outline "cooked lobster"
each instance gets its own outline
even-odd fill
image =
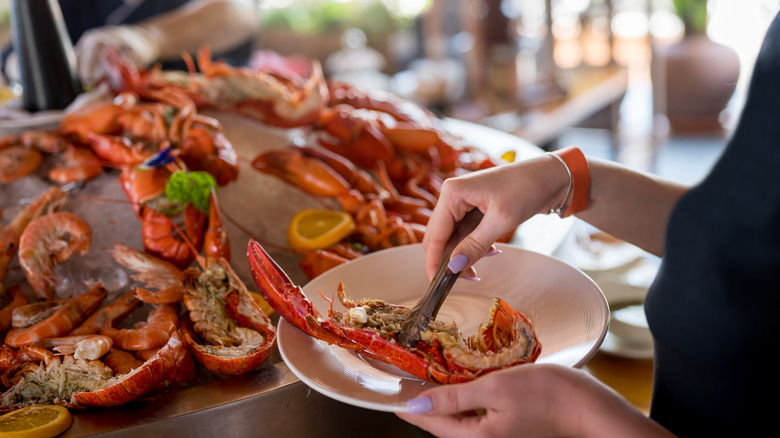
[[[250,241],[248,247],[250,267],[258,290],[279,315],[310,336],[396,366],[417,377],[435,383],[458,383],[468,381],[494,370],[535,361],[542,350],[532,324],[526,317],[499,298],[494,299],[489,321],[483,324],[477,334],[468,338],[462,337],[454,323],[431,321],[422,335],[422,339],[412,348],[403,347],[396,340],[401,323],[411,309],[378,300],[351,301],[346,296],[343,283],[338,286],[338,298],[348,310],[342,314],[333,311],[332,302],[327,318],[323,318],[303,293],[299,286],[294,285],[287,275],[257,242]]]

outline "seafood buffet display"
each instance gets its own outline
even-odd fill
[[[388,327],[377,330],[348,323],[361,308],[379,312],[375,318],[402,318],[404,309],[377,300],[352,303],[341,290],[338,297],[348,309],[346,316],[333,314],[320,318],[278,264],[280,252],[286,263],[294,259],[307,279],[370,251],[420,242],[444,178],[498,165],[500,161],[448,132],[437,118],[419,106],[390,95],[360,91],[345,84],[326,81],[317,62],[296,60],[297,75],[270,66],[254,68],[233,68],[212,59],[205,47],[187,71],[137,70],[113,52],[106,57],[107,78],[114,96],[68,112],[56,128],[0,137],[0,190],[11,194],[15,184],[38,188],[36,194],[16,209],[0,231],[0,290],[3,296],[0,324],[6,340],[0,349],[1,411],[36,404],[60,404],[72,409],[115,406],[155,393],[198,384],[205,380],[245,374],[260,368],[274,352],[276,336],[272,310],[313,336],[392,363],[422,379],[443,383],[466,381],[493,370],[535,360],[541,350],[529,320],[498,298],[489,321],[478,335],[462,340],[455,326],[446,326],[413,349],[398,348]],[[253,224],[245,224],[250,240],[230,243],[228,230],[237,226],[224,202],[236,203],[235,186],[245,183],[246,170],[299,192],[285,200],[291,212],[304,208],[295,201],[351,214],[357,227],[336,245],[302,251],[254,240]],[[131,274],[122,289],[83,277],[80,283],[63,281],[59,272],[75,258],[104,251],[103,262]],[[230,114],[290,140],[285,145],[236,151],[219,115]],[[103,202],[122,215],[122,230],[107,237],[113,243],[97,249],[91,243],[93,232],[99,228]],[[81,188],[100,187],[108,178],[121,188],[124,199],[84,195]],[[245,287],[246,280],[236,273],[251,271],[266,302]],[[249,257],[236,258],[250,241]],[[285,223],[275,233],[284,235]]]

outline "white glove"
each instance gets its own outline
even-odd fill
[[[157,60],[159,55],[159,45],[152,32],[140,26],[130,25],[119,25],[117,26],[106,26],[89,30],[80,37],[75,47],[78,74],[83,84],[93,84],[102,78],[104,72],[101,62],[103,50],[107,47],[114,47],[132,63],[140,67],[146,67]]]

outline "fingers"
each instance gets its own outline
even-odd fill
[[[407,413],[395,413],[398,417],[407,422],[427,431],[436,436],[445,436],[453,438],[470,438],[478,435],[479,425],[481,421],[481,417],[471,416],[467,417],[451,416],[437,416],[415,415]]]
[[[437,267],[443,255],[447,243],[454,229],[455,223],[465,215],[465,211],[458,216],[456,212],[450,212],[445,207],[435,209],[426,227],[426,232],[423,239],[423,247],[426,252],[426,272],[429,278],[433,278],[435,274]]]
[[[106,26],[90,30],[84,33],[75,46],[75,51],[77,59],[77,68],[79,76],[84,83],[94,83],[103,76],[102,58],[104,50],[108,47],[114,47],[132,63],[139,66],[144,66],[154,61],[158,55],[158,48],[153,38],[141,26],[121,25],[119,26]]]
[[[410,412],[396,414],[402,419],[426,430],[437,436],[466,437],[474,437],[484,417],[477,415],[477,410],[486,407],[487,403],[484,399],[485,395],[491,392],[471,383],[441,386],[425,392],[409,403]]]
[[[487,254],[493,255],[499,253],[495,248],[494,243],[511,229],[511,225],[506,218],[488,209],[488,212],[474,231],[463,239],[454,250],[449,267],[455,273],[460,272],[465,269],[470,269],[474,263]]]
[[[87,32],[79,41],[75,48],[77,60],[77,69],[79,77],[83,83],[91,83],[95,81],[99,78],[100,70],[100,55],[102,51],[102,44],[99,39],[93,37]]]

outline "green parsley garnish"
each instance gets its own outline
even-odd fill
[[[166,196],[169,200],[183,204],[190,203],[195,207],[203,212],[207,212],[209,207],[209,198],[211,189],[216,186],[216,182],[213,176],[207,172],[203,171],[194,171],[190,172],[180,171],[176,171],[170,178],[166,185],[165,192]]]

